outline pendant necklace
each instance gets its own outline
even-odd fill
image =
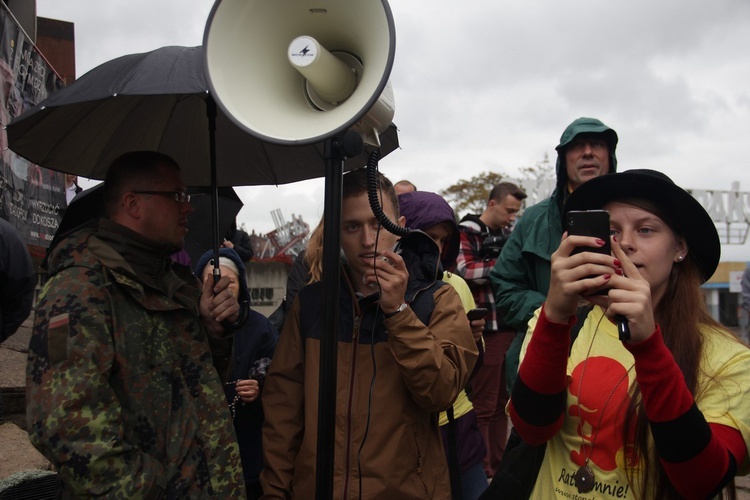
[[[619,386],[628,376],[634,366],[633,364],[617,382],[609,394],[601,410],[598,422],[591,441],[590,449],[586,455],[584,463],[575,473],[573,477],[574,484],[580,493],[587,493],[593,490],[595,485],[595,477],[593,471],[588,464],[591,457],[602,422],[604,413],[611,399]],[[579,408],[581,405],[581,387],[589,358],[600,324],[605,315],[602,315],[598,322],[586,355],[580,377],[577,394]],[[582,449],[585,453],[585,443],[582,435]]]

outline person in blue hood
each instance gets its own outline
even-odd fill
[[[278,338],[277,331],[266,317],[250,308],[246,323],[234,332],[232,351],[228,357],[224,373],[219,373],[232,414],[241,456],[248,499],[258,499],[263,494],[259,482],[259,475],[263,465],[262,440],[261,435],[264,413],[260,398],[267,369],[274,352]],[[247,283],[244,263],[235,250],[228,248],[219,248],[219,265],[222,276],[228,276],[231,281],[229,288],[241,304],[245,302],[249,304],[250,296]],[[196,265],[194,272],[200,280],[212,279],[213,262],[214,254],[212,250],[203,254]]]
[[[518,332],[506,356],[506,379],[510,393],[518,368],[518,357],[529,320],[544,301],[549,288],[551,255],[559,246],[563,232],[562,208],[569,195],[578,187],[590,179],[616,172],[617,161],[615,152],[619,137],[614,130],[595,118],[580,117],[566,127],[556,148],[558,155],[556,165],[557,180],[555,189],[550,197],[526,209],[504,247],[490,275],[490,280],[495,293],[496,305],[507,323]]]
[[[452,406],[453,413],[450,417],[446,411],[440,412],[439,421],[449,466],[452,470],[451,483],[460,482],[461,496],[462,500],[472,500],[477,498],[487,487],[482,461],[486,452],[484,440],[477,424],[476,412],[466,393],[463,389]],[[454,268],[459,251],[460,239],[454,211],[442,197],[432,192],[415,191],[400,194],[398,198],[401,214],[405,217],[407,228],[424,231],[436,242],[440,250],[441,265],[443,270],[442,280],[455,288],[461,298],[464,307],[467,312],[477,306],[467,283],[458,275],[447,270]],[[482,334],[485,324],[484,318],[470,322],[482,360]],[[453,471],[459,474],[460,480],[454,479]],[[455,426],[455,434],[449,430],[449,426]],[[455,455],[451,455],[451,449],[455,449]],[[458,486],[452,483],[452,488]]]

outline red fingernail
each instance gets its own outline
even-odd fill
[[[614,259],[614,261],[613,263],[615,267],[620,267],[622,266],[621,261],[618,260],[620,259]]]
[[[616,242],[617,240],[616,241],[616,236],[612,236],[613,241]]]
[[[600,239],[596,239],[596,244],[599,246],[603,246],[605,243],[605,241]]]
[[[609,280],[611,278],[611,274],[606,274],[602,276],[606,279],[604,280]]]
[[[615,271],[616,274],[620,276],[623,276],[624,274],[623,270],[619,268],[616,268]]]

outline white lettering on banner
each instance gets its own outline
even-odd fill
[[[16,218],[20,220],[27,220],[28,212],[21,206],[14,204],[10,204],[9,207],[11,216]]]
[[[57,203],[53,205],[40,200],[29,200],[30,205],[35,209],[48,214],[55,215],[59,215],[60,207]]]
[[[32,223],[36,225],[40,225],[44,227],[50,228],[57,229],[59,225],[57,218],[53,217],[44,216],[36,214],[32,214]]]

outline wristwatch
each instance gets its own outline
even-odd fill
[[[404,302],[394,311],[390,313],[384,313],[384,319],[388,319],[392,317],[406,309],[408,306],[408,304]]]

